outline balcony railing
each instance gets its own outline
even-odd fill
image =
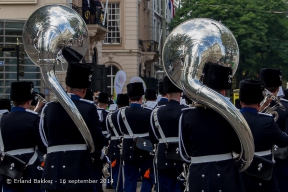
[[[100,9],[96,9],[96,10],[95,14],[92,14],[89,9],[89,7],[79,7],[74,4],[71,3],[71,7],[80,15],[81,15],[84,20],[86,24],[97,24],[102,26],[103,27],[107,28],[107,16],[106,19],[105,26],[103,26],[104,15],[104,11],[103,11]],[[94,17],[93,19],[93,15],[95,15]]]
[[[158,48],[158,42],[157,42],[153,40],[143,40],[139,39],[139,49],[143,52],[154,52],[159,53]]]

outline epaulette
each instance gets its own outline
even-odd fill
[[[10,112],[6,109],[2,109],[4,110],[0,110],[0,114],[5,114]]]
[[[89,100],[83,99],[79,99],[79,100],[90,104],[94,104],[94,102]]]
[[[281,98],[280,99],[280,100],[288,103],[288,100]]]
[[[196,109],[196,107],[188,107],[190,108],[185,108],[181,109],[182,111],[182,112],[194,109]]]
[[[181,103],[183,104],[180,104],[180,105],[185,107],[189,107],[189,105],[185,104]]]
[[[154,111],[154,108],[144,107],[143,105],[143,109],[147,109],[152,111],[153,109]]]
[[[157,108],[160,108],[165,106],[167,105],[163,105],[159,106],[157,105],[153,110]]]
[[[273,115],[271,114],[264,113],[258,112],[258,114],[266,116],[273,117]]]
[[[38,115],[38,113],[29,109],[24,110],[29,113],[33,113],[32,114]]]

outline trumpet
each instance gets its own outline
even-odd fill
[[[272,94],[271,92],[266,89],[264,89],[263,94],[264,98],[260,104],[260,112],[273,115],[274,117],[274,121],[276,122],[278,120],[279,116],[278,112],[275,110],[278,109],[278,108],[284,111],[285,111],[285,108],[277,97]],[[269,100],[273,100],[275,103],[275,105],[271,106],[270,105]],[[266,105],[268,106],[265,106]]]
[[[46,103],[48,102],[39,94],[35,94],[35,97],[37,97],[38,101],[36,106],[34,110],[36,112],[40,111],[38,110],[40,109],[38,109],[41,103],[45,104]]]

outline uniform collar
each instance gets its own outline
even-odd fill
[[[241,113],[246,112],[248,112],[258,114],[258,111],[254,108],[249,107],[245,107],[240,110]]]
[[[20,111],[26,111],[26,109],[22,107],[12,107],[11,112]]]
[[[163,97],[159,100],[162,101],[168,101],[168,98],[164,97]]]
[[[132,103],[131,102],[130,107],[141,107],[141,105],[137,103]]]
[[[68,93],[68,94],[72,100],[80,100],[81,98],[81,97],[77,95],[72,93]]]

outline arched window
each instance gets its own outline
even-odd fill
[[[106,66],[107,74],[107,93],[109,94],[113,94],[114,86],[114,82],[116,74],[119,70],[116,66],[111,65],[107,67]]]

